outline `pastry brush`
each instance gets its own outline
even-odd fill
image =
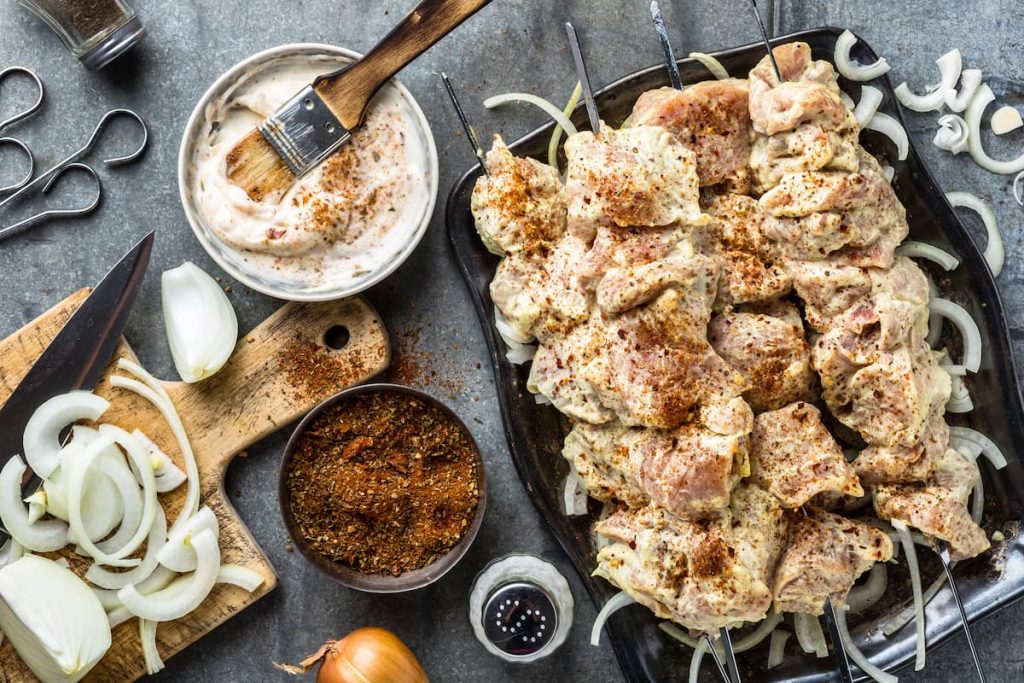
[[[253,201],[279,197],[300,177],[314,168],[350,139],[353,131],[362,123],[370,100],[380,87],[399,71],[491,0],[423,0],[403,21],[361,59],[333,73],[320,76],[237,143],[227,156],[227,175],[232,183],[242,188]]]

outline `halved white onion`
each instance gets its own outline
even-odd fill
[[[871,65],[862,65],[852,60],[850,54],[851,49],[858,39],[851,31],[847,30],[840,35],[835,44],[834,61],[837,69],[841,75],[852,81],[867,81],[881,76],[889,71],[890,67],[884,58],[880,58]]]
[[[215,537],[219,537],[219,523],[213,511],[208,507],[203,507],[196,514],[189,518],[183,526],[176,530],[172,530],[166,542],[158,553],[157,558],[160,564],[178,572],[186,572],[193,571],[196,567],[197,555],[192,543],[195,536],[205,530],[211,531]]]
[[[951,89],[946,91],[944,99],[946,106],[954,112],[960,113],[967,109],[972,100],[977,94],[982,83],[983,75],[981,71],[976,69],[964,69],[961,74],[961,86],[959,90]]]
[[[920,573],[914,541],[906,524],[901,519],[891,518],[891,523],[897,534],[904,549],[907,560],[911,581],[915,612],[916,644],[915,670],[919,671],[924,668],[926,659],[926,643],[925,616]]]
[[[58,550],[67,544],[67,525],[55,519],[28,524],[28,511],[22,501],[21,483],[26,467],[20,456],[15,455],[9,459],[0,472],[0,519],[4,527],[15,541],[26,549],[35,552],[48,552]]]
[[[600,634],[606,622],[611,615],[620,609],[636,602],[634,598],[628,595],[625,591],[621,591],[609,599],[603,606],[595,619],[592,629],[590,642],[592,646],[599,646],[600,642]]]
[[[146,596],[139,593],[135,586],[129,585],[119,591],[118,596],[128,611],[138,617],[155,621],[169,621],[183,617],[197,608],[209,594],[215,584],[220,566],[220,550],[217,539],[211,530],[207,529],[195,535],[191,540],[198,559],[195,571],[191,575],[177,579],[166,588]]]
[[[165,493],[175,489],[187,480],[187,476],[162,449],[139,429],[134,429],[132,434],[146,450],[149,454],[156,482],[156,489],[158,493]],[[141,475],[133,465],[132,471],[141,486]]]
[[[982,84],[968,106],[964,117],[969,129],[969,142],[968,149],[975,162],[984,169],[994,173],[1008,175],[1015,174],[1024,171],[1024,153],[1015,159],[1003,161],[992,159],[984,150],[981,137],[981,120],[988,105],[995,100],[995,95],[987,84]]]
[[[897,147],[898,155],[900,161],[907,159],[909,152],[909,138],[906,131],[896,118],[879,111],[863,126],[863,128],[876,131],[884,135],[894,142]]]
[[[932,143],[937,147],[950,152],[955,155],[968,150],[970,132],[966,121],[961,117],[955,114],[942,115],[938,120],[939,125]]]
[[[237,343],[238,329],[236,314],[224,290],[211,276],[191,262],[185,262],[180,267],[163,272],[161,281],[162,305],[166,331],[173,361],[182,379],[189,383],[197,382],[216,373],[225,365]]]
[[[945,196],[952,206],[968,208],[976,212],[982,219],[987,235],[987,241],[984,252],[984,256],[994,277],[998,277],[1002,270],[1005,258],[1005,251],[1001,234],[994,213],[987,203],[977,196],[966,192],[948,192]]]
[[[494,96],[484,100],[484,106],[489,109],[511,102],[523,102],[539,107],[560,125],[566,132],[568,136],[576,135],[578,131],[569,118],[560,109],[550,102],[540,97],[527,93],[518,93],[514,92]]]
[[[918,95],[911,92],[906,82],[901,83],[894,92],[898,100],[907,108],[919,112],[924,112],[938,110],[943,106],[946,93],[951,90],[955,90],[955,86],[961,74],[962,66],[962,56],[957,48],[939,57],[936,61],[940,74],[940,83],[935,89],[924,95]]]
[[[962,364],[969,372],[976,373],[980,369],[982,345],[982,338],[977,324],[966,310],[960,306],[948,300],[936,297],[930,300],[930,310],[940,315],[951,322],[958,330],[962,338],[964,353]]]
[[[688,57],[695,60],[704,66],[717,80],[724,80],[731,77],[721,62],[712,55],[700,52],[689,52]]]
[[[910,258],[923,258],[935,263],[947,271],[953,270],[959,266],[959,259],[955,256],[944,250],[933,245],[916,241],[909,240],[903,242],[896,250],[896,254]]]
[[[859,126],[863,127],[874,117],[883,100],[883,92],[877,88],[865,84],[861,88],[861,96],[859,101],[853,111],[854,116]]]
[[[59,463],[59,453],[62,446],[60,437],[63,430],[71,424],[80,420],[97,420],[110,405],[106,400],[89,391],[72,391],[52,398],[46,401],[33,413],[25,427],[23,442],[25,458],[28,465],[40,478],[45,479],[55,470]]]
[[[165,542],[167,529],[166,517],[162,506],[158,506],[156,514],[148,535],[146,549],[140,564],[130,570],[121,572],[112,572],[98,564],[93,564],[85,574],[86,579],[99,587],[112,590],[118,590],[129,584],[138,584],[150,577],[159,565],[157,554]]]
[[[1007,466],[1007,462],[1006,458],[996,444],[985,435],[971,428],[958,426],[950,426],[950,435],[959,439],[973,443],[980,447],[981,453],[985,455],[996,469],[1002,469]]]

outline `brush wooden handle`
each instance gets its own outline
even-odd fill
[[[349,131],[361,124],[368,103],[379,88],[399,71],[484,6],[491,0],[423,0],[402,22],[360,60],[340,71],[318,78],[314,83],[314,88],[339,120]]]

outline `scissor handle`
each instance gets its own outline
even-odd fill
[[[11,74],[18,73],[24,74],[34,81],[38,91],[38,95],[34,103],[24,110],[0,122],[0,131],[34,114],[42,105],[45,95],[45,90],[42,82],[36,73],[26,67],[18,66],[11,66],[0,71],[0,84]]]
[[[0,140],[0,146],[6,145],[13,146],[21,150],[28,160],[28,170],[25,176],[12,184],[0,187],[0,194],[2,194],[20,189],[29,183],[34,175],[35,165],[35,161],[34,156],[29,147],[23,142],[17,139],[9,137],[2,137]]]
[[[49,210],[36,214],[14,224],[0,229],[0,239],[4,239],[10,234],[39,222],[52,219],[74,217],[88,215],[97,209],[102,199],[102,185],[98,176],[92,168],[82,163],[73,162],[63,166],[53,173],[42,188],[43,194],[51,191],[57,180],[72,170],[79,170],[84,172],[94,180],[96,185],[96,193],[93,199],[86,205],[78,208],[68,209],[57,209]]]

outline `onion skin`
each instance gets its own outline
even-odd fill
[[[341,640],[328,642],[314,655],[302,663],[303,667],[308,667],[319,661],[320,665],[317,675],[317,683],[429,683],[429,679],[413,653],[394,633],[379,627],[364,627],[353,632]]]

